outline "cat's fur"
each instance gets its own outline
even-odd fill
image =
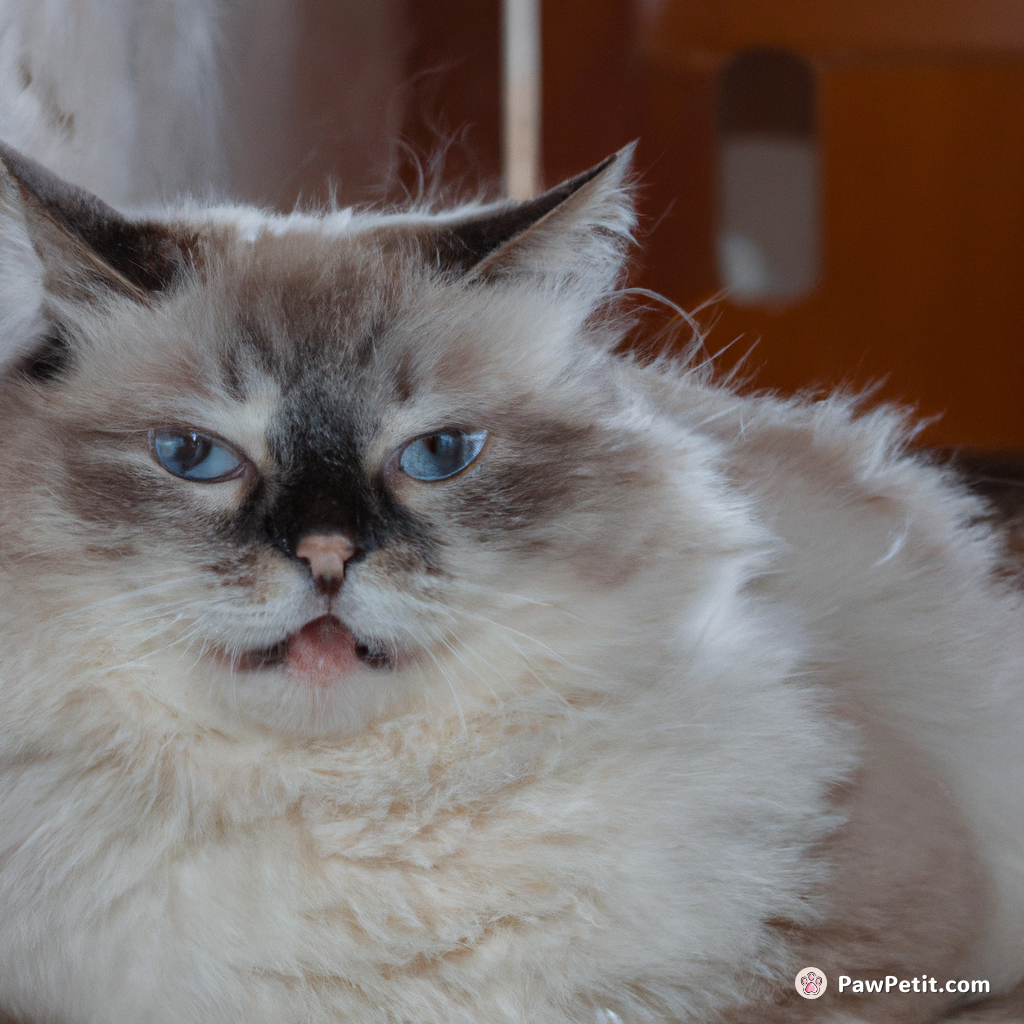
[[[128,220],[5,146],[0,196],[0,1009],[30,1023],[461,1024],[736,1021],[931,1022],[959,1012],[960,995],[840,997],[837,975],[987,979],[1005,994],[1024,976],[1024,621],[1019,597],[992,573],[999,552],[976,503],[945,473],[905,453],[905,421],[837,397],[817,402],[739,395],[678,362],[645,366],[615,353],[627,325],[614,296],[633,222],[625,153],[529,203],[469,207],[449,212],[290,214],[183,204],[158,217]],[[155,460],[151,432],[189,427],[221,438],[247,459],[245,472],[217,484],[178,479]],[[362,643],[363,661],[323,687],[287,653],[257,657],[330,611]],[[448,428],[489,431],[484,452],[461,474],[434,483],[412,479],[394,460],[408,440]],[[349,537],[356,548],[340,590],[317,585],[296,543],[308,535]],[[817,1003],[798,998],[793,977],[812,963],[832,986]],[[1011,995],[987,1019],[1015,1019]]]

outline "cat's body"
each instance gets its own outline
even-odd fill
[[[4,148],[0,245],[2,298],[0,399],[0,1009],[32,1024],[449,1024],[744,1021],[923,1022],[946,1019],[977,994],[840,995],[838,976],[988,980],[993,994],[1010,992],[1024,974],[1024,620],[1019,596],[994,574],[999,542],[949,475],[901,452],[906,428],[893,412],[736,394],[681,364],[643,365],[613,354],[624,328],[613,297],[633,216],[621,156],[528,204],[389,214],[268,215],[246,208],[181,206],[162,217],[130,222]],[[822,1000],[803,1002],[793,977],[811,964],[830,982]]]
[[[790,979],[807,961],[833,975],[982,978],[1005,990],[1021,976],[1021,617],[1018,598],[990,574],[997,552],[972,503],[938,472],[898,453],[901,426],[889,413],[855,418],[847,405],[739,397],[673,365],[645,368],[610,354],[620,328],[600,315],[630,212],[618,161],[521,209],[498,207],[447,215],[271,217],[244,210],[189,211],[135,230],[106,210],[85,219],[38,169],[8,154],[7,233],[32,239],[48,275],[42,317],[11,354],[2,392],[0,600],[0,821],[0,1001],[34,1021],[590,1021],[608,1009],[626,1021],[796,1018],[803,1010]],[[218,483],[187,479],[157,445],[163,432],[209,435],[236,462]],[[417,480],[418,436],[489,434],[484,448],[455,476]],[[835,1019],[932,1020],[957,994],[859,1008],[848,994],[830,1007]],[[353,539],[341,589],[296,557],[305,537]],[[345,623],[321,636],[308,627],[329,612]]]

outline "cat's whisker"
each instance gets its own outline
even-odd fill
[[[141,624],[158,620],[165,620],[169,626],[191,617],[186,613],[190,606],[194,606],[198,604],[193,598],[175,603],[169,603],[161,607],[141,609],[136,615],[119,617],[115,619],[98,622],[86,628],[85,633],[92,635],[103,635],[113,628],[124,630],[130,630]],[[201,610],[197,614],[204,614],[206,610]]]
[[[541,609],[568,622],[583,623],[585,619],[565,606],[554,601],[532,598],[518,593],[470,583],[460,583],[460,591],[467,595],[478,595],[496,599],[494,606],[496,611],[500,608],[503,613],[508,614],[525,607],[529,607]]]
[[[517,660],[519,668],[531,676],[540,688],[557,699],[564,709],[571,712],[573,707],[566,698],[553,687],[550,681],[544,677],[537,671],[524,650],[506,637],[502,637],[502,642],[511,647]],[[508,679],[508,668],[499,669],[472,648],[466,648],[482,661],[495,673],[495,678]]]
[[[427,647],[426,652],[446,681],[451,693],[460,721],[462,734],[464,738],[468,738],[468,729],[460,698],[449,674],[434,653]]]
[[[143,668],[155,658],[179,644],[177,638],[160,647],[146,651],[135,657],[119,662],[106,665],[101,669],[91,669],[91,675],[95,678],[102,678],[110,674],[115,674],[130,668]]]
[[[169,607],[153,612],[96,624],[87,628],[84,635],[99,636],[107,635],[113,628],[122,634],[133,633],[135,643],[144,643],[155,637],[173,632],[177,638],[181,636],[180,627],[183,623],[188,624],[189,628],[199,628],[207,610],[195,601],[176,608]],[[154,624],[149,629],[138,631],[145,624]]]
[[[533,636],[481,613],[474,613],[462,608],[460,613],[464,618],[482,622],[528,642],[538,648],[565,667],[586,674],[595,674],[595,670],[571,662],[544,642]]]
[[[516,663],[532,677],[540,687],[556,697],[568,710],[573,709],[565,697],[552,687],[550,682],[537,672],[527,651],[512,637],[502,634],[499,639],[512,650]],[[485,658],[474,647],[460,640],[462,648],[479,659],[494,672],[496,678],[507,678],[509,670],[507,666],[500,670]],[[464,613],[450,610],[450,617],[455,625],[459,624],[459,619]],[[502,626],[501,624],[480,615],[473,616],[492,625]],[[440,634],[438,638],[445,646],[449,646],[448,641]],[[519,636],[529,638],[526,634],[516,631]]]
[[[498,693],[482,674],[470,664],[463,655],[461,655],[452,642],[443,637],[437,638],[449,652],[459,661],[490,691],[496,702],[500,703],[500,699]],[[494,666],[485,660],[481,658],[488,667],[494,670]]]
[[[62,613],[55,617],[59,620],[71,616],[80,616],[89,614],[105,607],[129,601],[167,589],[193,583],[203,584],[207,581],[203,575],[193,573],[188,575],[172,577],[129,590],[77,607],[71,611]]]
[[[198,639],[200,646],[199,654],[192,663],[193,668],[200,662],[210,644],[209,638],[201,628],[201,624],[198,620],[190,630],[179,638],[179,642],[183,642],[183,646],[182,655],[188,654],[192,649]]]
[[[506,590],[484,585],[470,580],[459,580],[458,587],[460,592],[475,594],[482,594],[500,599],[504,602],[510,602],[514,605],[528,605],[543,608],[573,618],[579,618],[567,608],[552,601],[531,597],[514,591]]]
[[[667,297],[650,289],[637,286],[623,289],[618,294],[622,296],[637,296],[648,299],[671,310],[679,319],[666,325],[652,337],[644,337],[645,347],[653,348],[662,337],[671,336],[684,324],[690,328],[691,337],[681,353],[675,356],[676,361],[685,366],[691,360],[695,352],[702,347],[707,336],[713,326],[713,322],[707,325],[701,324],[696,318],[696,314],[713,305],[719,299],[715,297],[702,303],[690,313]]]

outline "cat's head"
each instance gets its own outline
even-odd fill
[[[666,481],[701,475],[675,436],[662,444],[610,353],[621,337],[610,306],[633,220],[623,152],[530,202],[468,207],[449,213],[270,215],[242,208],[189,209],[165,219],[129,220],[17,154],[4,150],[0,322],[3,370],[0,386],[0,596],[10,643],[79,685],[125,686],[186,716],[237,714],[270,727],[314,731],[353,727],[411,704],[458,709],[550,683],[557,666],[600,658],[601,631],[634,629],[651,608],[629,582],[657,564],[682,529],[698,552],[707,517],[680,508]]]

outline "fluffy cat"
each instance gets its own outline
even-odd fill
[[[1024,620],[1019,596],[995,570],[1001,550],[976,499],[904,447],[913,429],[892,410],[737,394],[682,360],[644,364],[616,352],[629,323],[616,293],[634,224],[625,152],[534,200],[450,210],[279,215],[183,202],[161,213],[126,216],[5,145],[0,160],[0,1015],[25,1024],[543,1024],[1020,1021],[1024,955]],[[9,1],[0,13],[0,126],[17,144],[117,205],[144,203],[218,178],[215,5],[202,0],[161,5],[162,26],[138,33],[139,3],[79,4],[75,36],[59,5]],[[939,992],[840,994],[838,977],[905,979],[934,976]],[[821,1000],[803,1001],[793,980],[810,965],[829,980]],[[950,991],[946,979],[986,979],[992,1000]]]
[[[21,262],[0,393],[0,1007],[27,1022],[409,1022],[923,1021],[955,1012],[964,995],[840,996],[837,975],[988,979],[993,993],[1012,990],[1024,971],[1021,600],[993,575],[998,543],[977,521],[981,508],[943,473],[902,450],[908,431],[900,416],[834,398],[817,402],[739,395],[671,360],[646,366],[614,353],[626,327],[615,293],[633,220],[624,153],[531,201],[426,212],[273,215],[246,208],[182,206],[157,219],[128,219],[9,148],[3,150],[2,239]],[[821,1001],[802,1002],[793,977],[810,963],[831,982]]]

